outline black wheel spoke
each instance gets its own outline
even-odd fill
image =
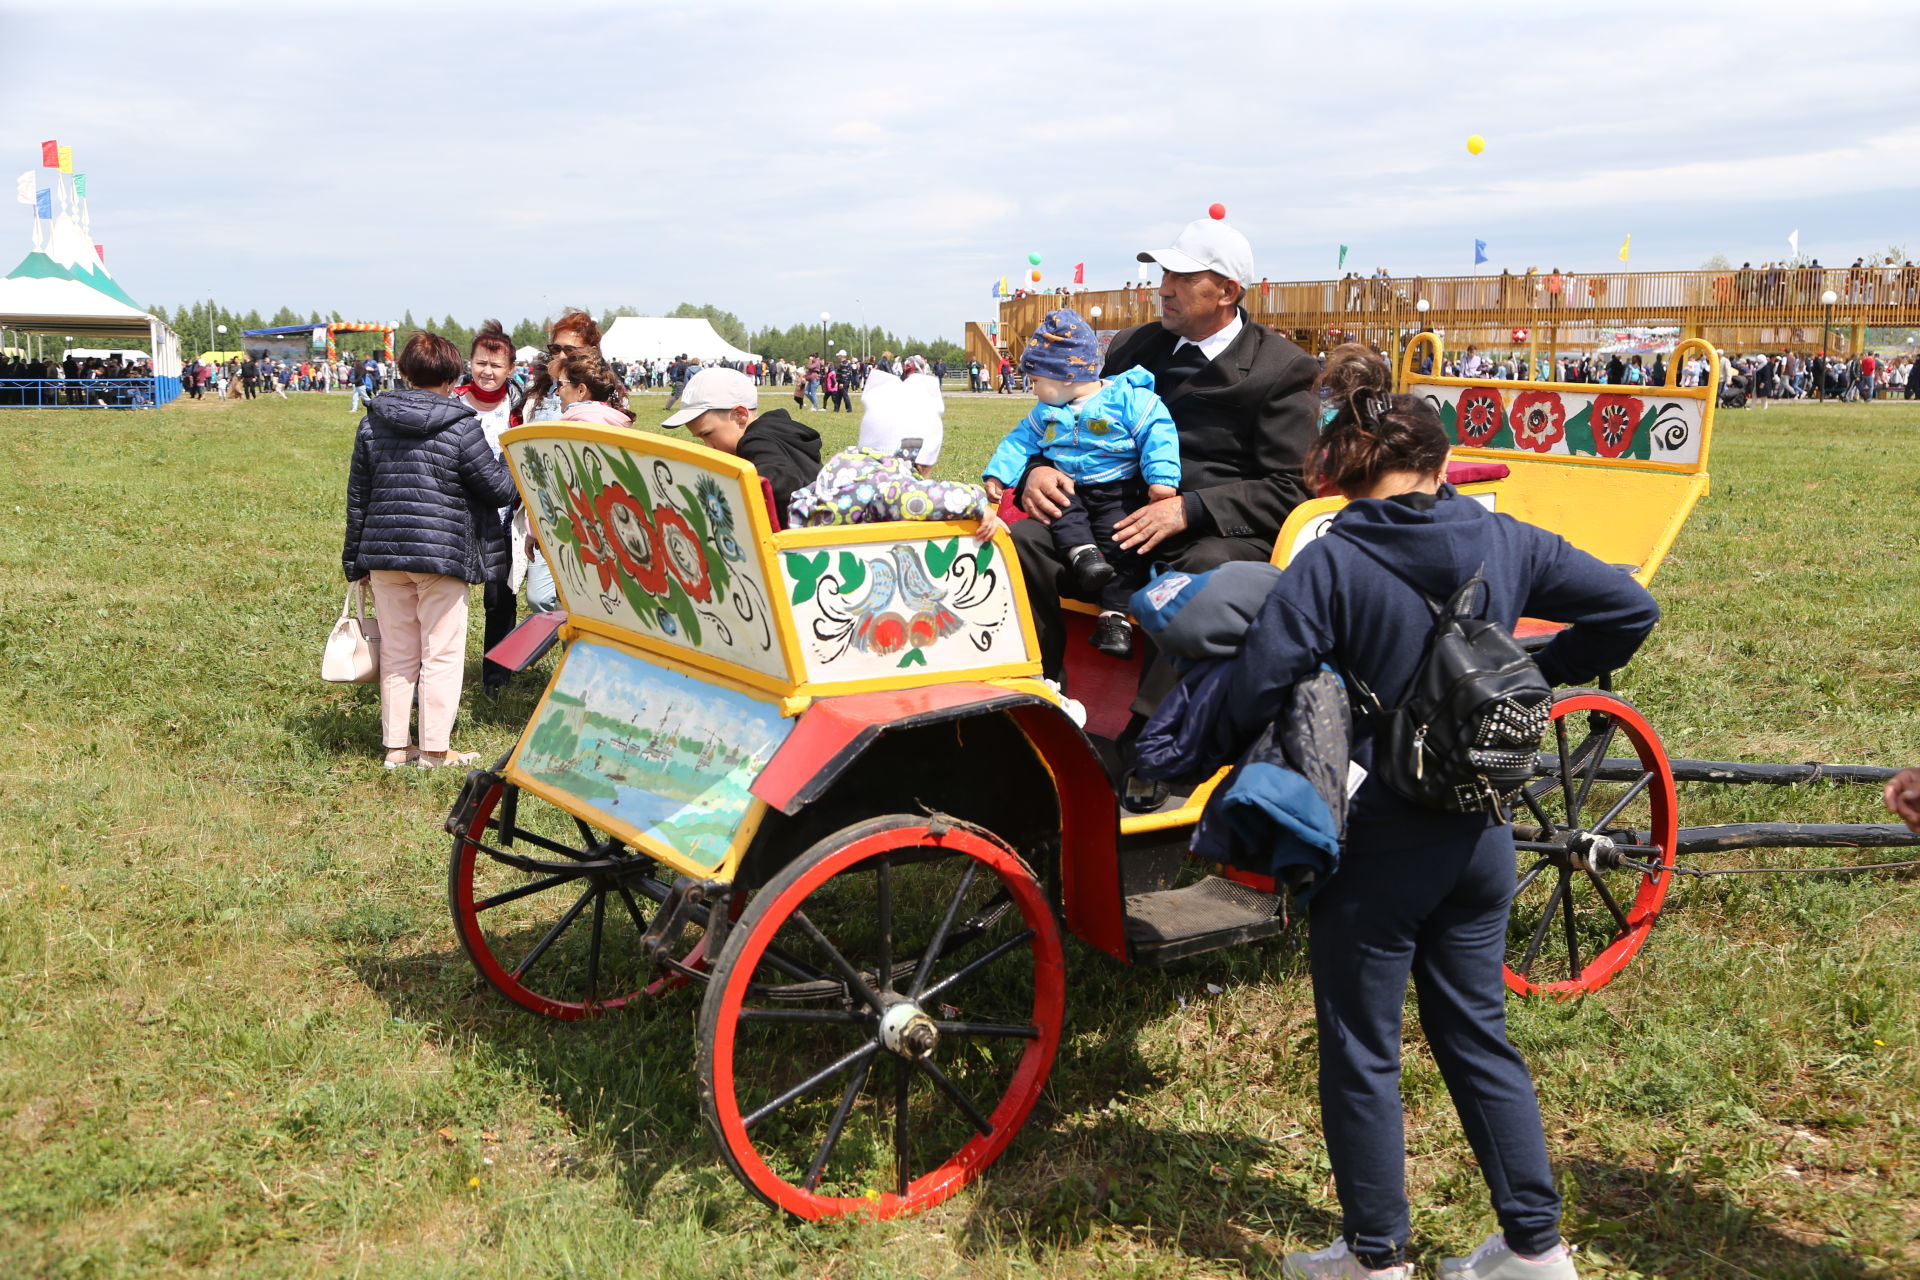
[[[933,965],[943,950],[948,935],[971,886],[978,863],[968,858],[958,886],[932,939],[921,956],[909,995],[915,999],[920,999]]]
[[[1599,771],[1604,763],[1607,750],[1616,734],[1617,722],[1609,715],[1605,728],[1582,771],[1581,780],[1575,802],[1577,808],[1584,808]]]
[[[649,927],[643,914],[624,883],[617,882],[615,886],[625,906],[627,912],[638,933],[644,937]]]
[[[605,894],[604,890],[595,895],[593,900],[590,938],[585,987],[585,1002],[590,1005],[597,1000],[604,920]]]
[[[1525,873],[1521,877],[1516,886],[1514,897],[1524,893],[1538,876],[1541,871],[1551,863],[1551,859],[1547,857],[1542,857]]]
[[[571,925],[588,903],[599,891],[598,887],[591,884],[555,923],[526,956],[511,972],[515,979],[523,982],[526,976],[552,945]]]
[[[1654,779],[1654,773],[1643,773],[1613,805],[1604,816],[1593,825],[1592,830],[1604,832],[1618,817],[1632,801],[1645,791]]]
[[[882,990],[891,990],[893,986],[892,935],[892,868],[889,858],[882,856],[875,868],[876,881],[875,886],[878,933],[876,970]]]
[[[1546,903],[1521,962],[1516,968],[1517,972],[1526,977],[1539,953],[1559,902],[1568,885],[1569,874],[1563,869]]]
[[[520,793],[519,787],[504,787],[500,812],[497,818],[500,842],[503,846],[510,847],[516,834],[518,801]]]
[[[744,1022],[793,1023],[867,1026],[873,1022],[871,1013],[849,1010],[779,1009],[778,1008],[741,1008],[738,1018]]]
[[[1538,823],[1545,834],[1549,834],[1556,829],[1556,825],[1542,807],[1531,786],[1523,786],[1519,791],[1519,795]]]
[[[936,1021],[935,1026],[942,1034],[1006,1038],[1039,1039],[1041,1028],[1031,1025],[1010,1025],[947,1021]]]
[[[853,994],[863,1001],[877,1013],[884,1012],[880,998],[866,979],[825,935],[803,912],[797,910],[789,917],[824,954],[831,968],[837,972]]]
[[[1565,940],[1569,951],[1569,977],[1573,981],[1578,983],[1582,969],[1577,938],[1574,897],[1569,876],[1561,882],[1566,891],[1561,898]]]
[[[840,1138],[849,1115],[870,1073],[872,1060],[870,1056],[859,1064],[850,1080],[830,1121],[827,1132],[810,1167],[803,1184],[804,1190],[813,1191],[817,1183]]]
[[[1554,718],[1554,723],[1559,763],[1559,779],[1566,806],[1566,819],[1568,827],[1579,827],[1578,809],[1575,800],[1572,763],[1570,759],[1565,717]]]
[[[958,970],[922,991],[916,999],[920,1001],[929,1000],[972,975],[1013,950],[1025,944],[1034,937],[1034,930],[1027,929],[999,943]]]
[[[561,873],[528,883],[476,901],[473,908],[477,912],[482,912],[578,879],[583,873]]]
[[[1598,894],[1617,924],[1620,934],[1624,935],[1629,929],[1629,921],[1606,885],[1602,875],[1589,869],[1586,873]]]
[[[767,1116],[783,1108],[837,1075],[871,1058],[880,1048],[879,1041],[869,1041],[846,1054],[742,1118],[743,1125],[749,1129]]]
[[[906,1059],[896,1058],[894,1065],[894,1138],[896,1181],[896,1194],[905,1197],[911,1180],[909,1147],[910,1129],[908,1106],[910,1075]]]
[[[599,843],[594,829],[583,820],[576,817],[574,821],[584,847],[590,849]]]
[[[952,1080],[929,1058],[914,1059],[912,1063],[929,1076],[940,1090],[955,1104],[983,1136],[993,1133],[993,1125],[981,1112],[969,1094]]]

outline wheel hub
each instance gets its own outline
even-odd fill
[[[939,1041],[939,1030],[933,1020],[911,1001],[902,1001],[889,1007],[881,1019],[880,1030],[882,1042],[888,1050],[903,1058],[920,1059],[931,1056]]]
[[[1568,835],[1566,842],[1571,867],[1576,870],[1603,872],[1617,869],[1620,864],[1620,857],[1614,841],[1606,835],[1597,832],[1575,831]]]

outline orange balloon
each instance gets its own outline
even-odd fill
[[[1033,282],[1040,282],[1042,279],[1042,273],[1037,269],[1030,272],[1030,277]]]

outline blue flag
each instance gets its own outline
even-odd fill
[[[1485,240],[1475,239],[1474,244],[1474,265],[1478,265],[1487,261],[1486,251],[1486,244]]]
[[[1001,295],[1000,283],[996,281],[993,286],[991,297],[998,299]]]
[[[36,216],[41,219],[51,220],[53,216],[51,197],[51,189],[38,189],[36,196]]]

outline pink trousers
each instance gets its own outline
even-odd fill
[[[453,576],[403,571],[373,570],[370,577],[379,630],[382,740],[388,750],[410,746],[409,724],[417,690],[419,706],[419,744],[421,751],[447,752],[463,681],[467,631],[469,585]]]

